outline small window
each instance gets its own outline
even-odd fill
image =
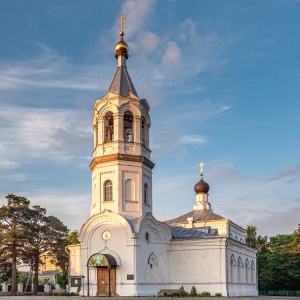
[[[104,184],[104,200],[106,201],[113,200],[113,187],[112,182],[111,180],[107,180]]]
[[[149,199],[148,198],[148,185],[146,182],[144,185],[144,203],[148,203]]]
[[[146,240],[149,244],[150,240],[150,236],[148,232],[146,232],[145,237]]]

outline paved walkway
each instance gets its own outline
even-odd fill
[[[166,300],[174,299],[179,300],[215,300],[219,299],[228,300],[296,300],[300,300],[300,297],[293,297],[271,296],[245,297],[193,297],[195,298],[187,297],[182,298],[180,297],[90,297],[68,296],[0,296],[0,300],[10,300],[14,299],[23,300],[63,300],[61,299],[68,300],[89,300],[87,299],[93,300],[97,299],[106,300],[159,300],[157,299]]]

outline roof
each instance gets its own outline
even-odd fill
[[[218,233],[217,229],[211,229],[211,226],[192,228],[186,228],[179,226],[170,226],[170,229],[172,234],[172,238],[175,239],[198,239],[204,237],[212,236],[216,236],[219,234]]]
[[[187,218],[193,218],[193,220],[194,222],[199,221],[218,220],[225,219],[225,218],[219,215],[218,215],[207,209],[205,210],[194,210],[187,213],[183,215],[173,219],[165,221],[163,222],[169,225],[179,223],[188,223]]]
[[[109,92],[117,95],[129,97],[131,93],[137,97],[138,97],[138,95],[133,84],[128,72],[126,66],[119,66],[116,72],[110,87]]]

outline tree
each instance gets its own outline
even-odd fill
[[[39,206],[34,206],[30,211],[30,218],[27,222],[29,233],[26,245],[22,257],[23,260],[31,265],[33,269],[33,288],[32,292],[35,296],[37,294],[38,280],[38,269],[41,262],[41,254],[46,252],[56,258],[56,256],[65,240],[64,239],[68,232],[67,228],[60,220],[53,216],[46,216],[46,209],[42,208]]]
[[[271,289],[275,290],[284,289],[296,289],[300,284],[300,254],[298,246],[300,242],[297,242],[300,233],[299,228],[292,234],[286,234],[278,235],[274,237],[270,237],[270,241],[264,244],[261,249],[258,259],[258,281],[260,289]]]
[[[23,244],[26,238],[28,232],[26,226],[26,220],[30,210],[29,206],[30,202],[27,198],[17,196],[13,194],[6,195],[7,205],[3,205],[0,209],[0,235],[1,245],[0,252],[1,258],[5,260],[11,264],[11,286],[12,284],[11,293],[12,295],[16,295],[17,289],[17,263],[21,261],[19,261],[19,254],[23,248]]]
[[[68,242],[68,245],[73,245],[78,244],[80,243],[78,235],[78,231],[76,230],[74,230],[70,232],[65,238]]]
[[[53,262],[55,264],[63,271],[67,271],[69,263],[69,254],[65,251],[66,246],[71,245],[78,244],[80,243],[78,239],[78,232],[79,231],[75,230],[67,234],[64,238],[56,247],[55,256]]]
[[[11,261],[10,261],[1,256],[0,259],[0,283],[6,282],[11,278],[12,272],[12,268]]]
[[[246,231],[246,244],[249,246],[253,248],[256,248],[257,240],[256,238],[257,234],[257,227],[252,225],[248,225]]]

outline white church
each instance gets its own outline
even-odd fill
[[[246,245],[245,230],[230,220],[214,213],[208,200],[209,185],[203,180],[202,163],[200,180],[194,187],[196,199],[192,210],[174,219],[162,222],[155,219],[152,213],[152,171],[154,164],[150,159],[149,134],[151,123],[149,112],[150,108],[146,99],[139,98],[128,72],[126,65],[129,49],[124,40],[123,26],[121,17],[120,41],[115,45],[115,56],[117,60],[117,70],[107,93],[100,99],[95,101],[92,125],[94,132],[94,142],[93,159],[90,165],[92,173],[92,193],[91,216],[81,228],[79,237],[81,244],[68,246],[70,262],[69,271],[69,281],[70,291],[80,291],[80,295],[93,296],[157,296],[161,289],[179,289],[182,285],[188,293],[194,285],[198,293],[205,291],[214,295],[219,292],[223,296],[258,296],[256,251]]]

